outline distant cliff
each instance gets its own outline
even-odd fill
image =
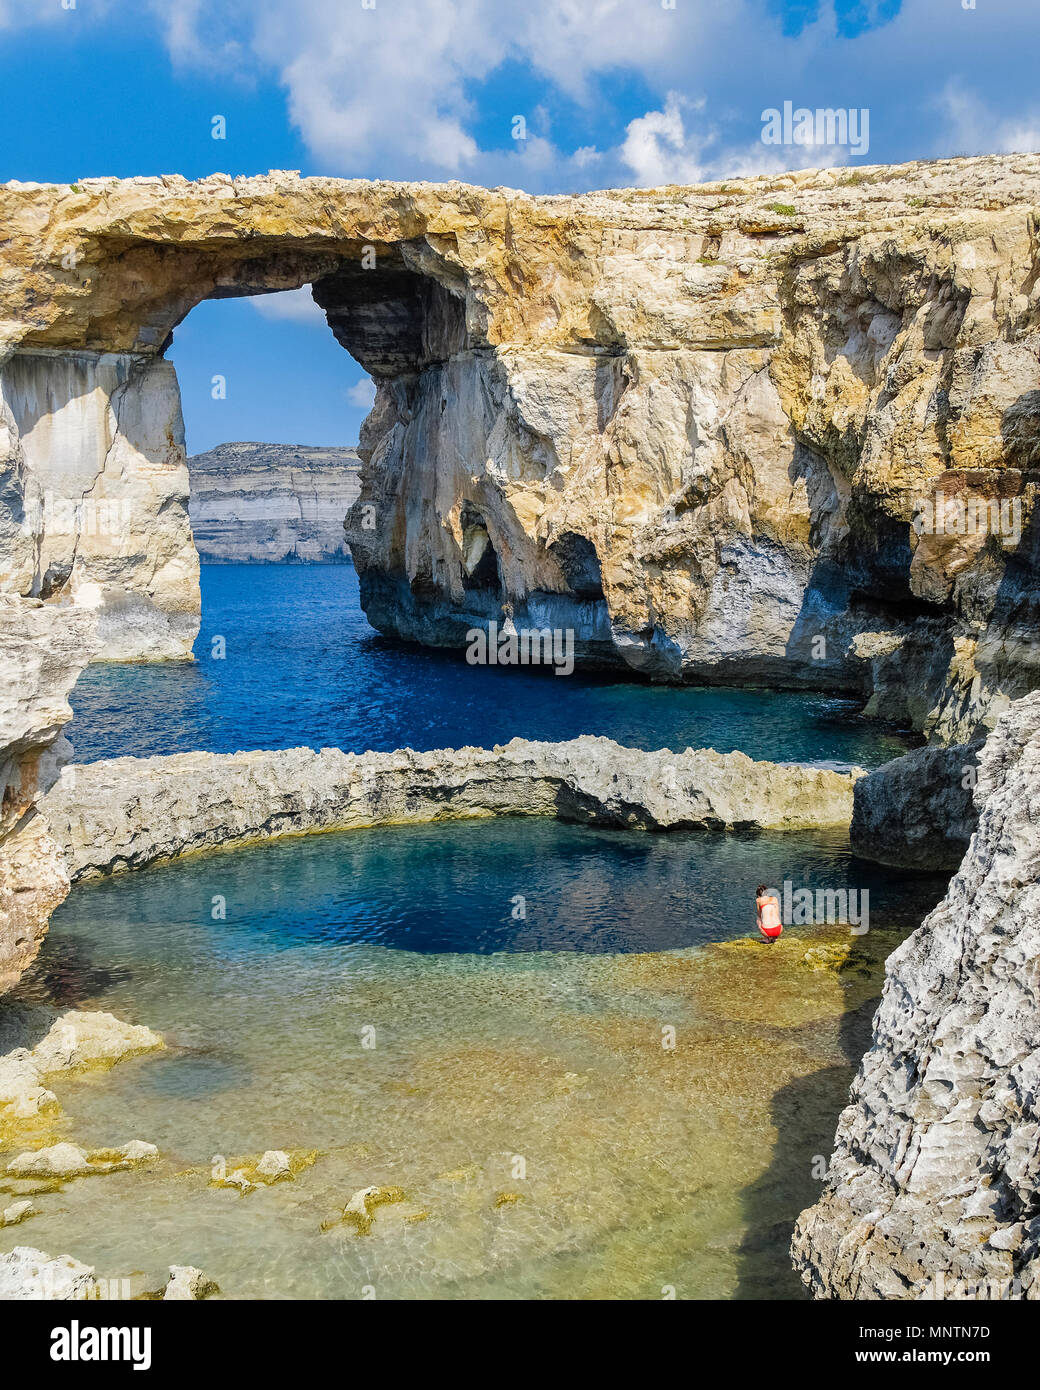
[[[343,529],[344,515],[359,495],[358,456],[352,447],[328,448],[232,441],[188,460],[190,487],[189,514],[200,558],[205,562],[342,562],[350,557]]]

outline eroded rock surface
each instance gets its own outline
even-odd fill
[[[977,832],[945,899],[889,959],[873,1045],[864,1058],[839,1126],[824,1195],[798,1219],[792,1249],[795,1264],[814,1295],[843,1298],[1040,1298],[1040,699],[1032,694],[1006,712],[980,754],[976,801],[980,812]]]
[[[53,1257],[33,1247],[19,1246],[5,1254],[0,1254],[0,1301],[83,1300],[97,1298],[99,1287],[93,1269],[67,1255]]]
[[[51,1009],[10,1005],[6,1006],[0,1019],[0,1145],[6,1140],[8,1131],[17,1132],[21,1123],[34,1120],[38,1116],[60,1114],[58,1100],[48,1084],[58,1075],[92,1067],[106,1068],[122,1060],[164,1047],[163,1038],[145,1026],[128,1024],[103,1011],[70,1010],[58,1015]]]
[[[606,738],[585,736],[564,743],[540,743],[517,739],[499,748],[352,754],[335,749],[213,754],[200,752],[159,757],[114,759],[66,769],[46,799],[46,817],[73,879],[95,877],[196,851],[311,831],[501,815],[545,815],[573,821],[646,830],[751,828],[794,829],[849,824],[855,776],[810,766],[760,763],[738,752],[723,755],[711,750],[645,752],[623,747]]]
[[[35,806],[52,782],[72,749],[60,732],[72,713],[66,697],[96,645],[94,616],[90,612],[58,607],[0,592],[0,878],[0,995],[10,989],[35,957],[46,932],[51,912],[67,895],[69,884],[63,860]]]
[[[163,355],[181,318],[200,299],[311,285],[333,332],[378,385],[360,443],[362,493],[347,526],[368,616],[379,629],[425,642],[462,646],[469,628],[511,618],[518,627],[574,628],[580,659],[633,667],[664,679],[744,680],[857,690],[941,742],[966,741],[1039,680],[1035,650],[1037,531],[1032,518],[1040,453],[1040,156],[1014,155],[860,169],[812,171],[689,187],[538,198],[511,190],[294,177],[87,179],[73,186],[11,183],[0,189],[6,268],[0,303],[0,392],[6,443],[0,533],[10,541],[1,583],[21,593],[56,593],[97,606],[107,655],[187,655],[198,622],[198,592],[175,379]],[[1010,529],[963,533],[945,524],[917,534],[922,502],[944,512],[975,498],[1019,508]],[[70,522],[47,507],[47,496],[125,507],[116,530],[84,508]]]
[[[956,869],[960,865],[979,817],[974,799],[979,744],[915,749],[860,778],[856,785],[850,839],[854,854],[880,863],[926,870]]]
[[[189,511],[195,544],[203,562],[341,562],[350,558],[344,531],[344,518],[359,494],[359,459],[355,449],[233,442],[188,459],[191,493]]]

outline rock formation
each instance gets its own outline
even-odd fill
[[[95,646],[93,615],[88,611],[49,606],[38,600],[0,593],[0,910],[0,995],[10,988],[37,954],[52,911],[66,896],[69,885],[62,858],[35,806],[50,784],[71,750],[60,729],[72,717],[67,695]]]
[[[975,800],[980,813],[977,832],[945,899],[889,959],[872,1049],[865,1056],[837,1131],[835,1152],[821,1200],[799,1218],[791,1253],[804,1281],[815,1295],[842,1298],[1040,1298],[1040,731],[1040,695],[1032,695],[1006,712],[980,752]]]
[[[228,754],[194,753],[145,758],[119,758],[66,769],[45,800],[45,815],[74,881],[141,866],[189,852],[314,831],[502,815],[544,815],[584,823],[647,830],[753,828],[785,830],[849,824],[856,775],[806,766],[755,762],[742,753],[719,754],[712,750],[646,752],[622,747],[607,738],[586,736],[560,744],[515,740],[498,748],[352,754],[329,748]]]
[[[231,442],[188,459],[191,492],[189,510],[195,544],[202,562],[341,562],[350,558],[344,532],[344,518],[359,494],[358,470],[361,463],[354,448],[332,448]]]
[[[955,870],[961,863],[978,819],[974,799],[978,744],[917,748],[875,770],[856,782],[850,837],[852,848],[858,856],[885,864],[928,870]]]
[[[8,1006],[0,1019],[0,1144],[7,1143],[23,1124],[43,1114],[57,1116],[61,1109],[49,1083],[60,1075],[94,1068],[107,1069],[119,1061],[164,1047],[162,1037],[143,1026],[126,1024],[107,1012],[71,1010],[57,1016],[51,1010]]]
[[[938,741],[965,741],[1038,680],[1034,649],[1040,326],[1040,156],[1016,155],[848,170],[812,171],[702,186],[536,198],[513,190],[300,178],[288,172],[256,177],[89,179],[73,186],[10,183],[0,190],[6,241],[0,319],[4,588],[95,605],[107,656],[187,655],[198,623],[198,596],[176,382],[165,354],[177,323],[200,299],[311,286],[334,334],[376,380],[378,397],[361,433],[362,492],[347,529],[369,617],[378,628],[426,642],[461,645],[469,627],[512,616],[517,626],[574,628],[582,659],[629,666],[665,679],[739,679],[863,691],[873,712],[910,720]],[[966,526],[965,502],[996,505],[996,523]]]
[[[98,1298],[99,1286],[92,1269],[67,1255],[53,1257],[33,1247],[19,1246],[5,1254],[0,1254],[0,1301],[84,1300]]]

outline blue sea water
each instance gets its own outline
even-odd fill
[[[586,733],[608,736],[625,745],[647,748],[713,747],[722,753],[740,749],[754,758],[775,761],[830,761],[875,766],[907,750],[908,736],[856,717],[857,702],[821,694],[730,688],[667,687],[576,673],[566,677],[539,670],[468,666],[462,653],[432,650],[391,642],[371,630],[359,605],[357,577],[352,566],[228,566],[202,567],[202,624],[193,663],[93,665],[82,675],[71,696],[75,718],[68,730],[79,761],[131,754],[140,756],[197,749],[219,752],[266,748],[338,746],[350,751],[495,745],[515,737],[559,741]],[[224,659],[212,656],[217,637],[224,638]]]

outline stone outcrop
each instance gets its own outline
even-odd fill
[[[839,1127],[823,1196],[799,1218],[791,1251],[796,1265],[814,1295],[848,1299],[913,1298],[1040,1298],[1040,747],[1040,694],[1020,700],[1003,716],[979,755],[975,799],[980,812],[977,832],[945,899],[889,959],[872,1049],[865,1056]]]
[[[72,880],[95,877],[202,850],[315,831],[503,815],[554,816],[574,822],[648,830],[687,829],[798,829],[849,824],[856,775],[807,766],[760,763],[739,752],[722,755],[710,750],[645,752],[623,747],[606,738],[586,736],[560,744],[514,740],[498,748],[353,754],[334,749],[214,754],[201,752],[148,758],[121,758],[66,768],[44,801],[51,834],[62,845]]]
[[[59,1075],[95,1068],[104,1069],[131,1057],[163,1048],[163,1038],[144,1026],[127,1024],[107,1012],[71,1010],[57,1016],[51,1010],[6,1006],[0,1021],[0,1144],[41,1115],[57,1116],[61,1112],[57,1097],[48,1085]]]
[[[86,1300],[98,1298],[99,1288],[93,1269],[67,1255],[53,1257],[33,1247],[19,1246],[5,1254],[0,1254],[0,1301]]]
[[[359,459],[355,449],[233,442],[187,459],[191,490],[189,511],[195,544],[202,562],[342,562],[350,558],[343,527],[347,512],[359,496]]]
[[[278,171],[262,177],[88,179],[77,185],[8,184],[0,190],[5,264],[0,310],[4,588],[96,605],[107,655],[187,655],[198,619],[197,577],[186,512],[187,483],[173,369],[164,358],[177,323],[200,299],[311,286],[334,334],[372,376],[378,395],[361,434],[362,490],[347,527],[367,614],[379,629],[426,642],[462,646],[469,628],[512,617],[517,626],[574,628],[580,659],[634,668],[663,679],[742,680],[863,691],[871,711],[910,720],[938,742],[966,741],[1035,684],[1037,529],[1032,518],[1040,450],[1040,156],[1012,155],[887,167],[802,172],[691,187],[538,198],[507,189],[298,178]],[[973,499],[1008,507],[1008,527],[958,530],[955,513]],[[67,520],[68,501],[123,506],[119,526],[98,529],[90,506]]]
[[[850,839],[855,855],[884,864],[927,870],[954,870],[960,865],[978,820],[974,797],[979,744],[916,748],[856,781]]]
[[[0,902],[0,994],[11,988],[38,952],[52,911],[67,895],[69,884],[62,857],[35,808],[39,800],[72,750],[60,731],[72,715],[67,696],[96,643],[93,614],[0,593]]]

